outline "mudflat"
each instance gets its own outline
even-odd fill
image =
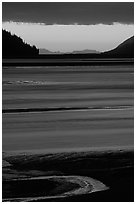
[[[133,155],[134,133],[134,94],[133,89],[134,83],[133,76],[134,70],[132,63],[109,63],[106,65],[102,65],[76,66],[30,66],[15,65],[9,66],[3,66],[3,160],[5,165],[3,167],[3,199],[22,199],[26,199],[25,192],[17,193],[18,186],[28,184],[29,187],[35,186],[27,197],[40,201],[48,200],[67,201],[133,201]],[[97,192],[80,191],[78,195],[68,193],[81,189],[86,177],[88,182],[90,178],[105,185],[105,190]],[[46,192],[39,195],[35,188],[38,184],[33,182],[39,182]],[[75,176],[81,178],[79,183],[66,180],[68,176]],[[47,192],[45,185],[50,185],[50,190]],[[38,177],[38,180],[31,179]],[[62,179],[65,184],[62,186]],[[57,181],[54,176],[58,176]],[[48,175],[52,178],[47,179]],[[24,182],[20,179],[26,179]],[[43,179],[40,179],[42,175]]]

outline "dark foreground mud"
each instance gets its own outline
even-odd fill
[[[76,201],[80,201],[84,202],[89,201],[95,201],[100,202],[105,201],[132,202],[134,199],[134,179],[133,156],[133,149],[126,149],[117,148],[119,149],[79,152],[71,152],[48,154],[50,153],[35,153],[31,152],[27,153],[13,153],[11,154],[3,153],[3,201]]]

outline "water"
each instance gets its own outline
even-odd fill
[[[125,62],[116,65],[111,63],[111,65],[91,66],[27,66],[21,67],[17,66],[3,67],[3,95],[2,101],[3,103],[3,130],[3,139],[2,143],[3,147],[3,201],[48,201],[77,196],[76,201],[81,199],[81,195],[86,194],[86,201],[96,201],[101,200],[111,201],[115,198],[123,200],[125,196],[133,199],[132,191],[133,193],[133,160],[134,128],[134,93],[133,91],[134,81],[133,77],[134,69],[133,65]],[[98,191],[105,191],[102,194],[91,196],[92,192]],[[126,187],[129,186],[129,192]]]
[[[34,67],[3,67],[3,109],[7,113],[3,113],[3,151],[21,150],[56,149],[82,148],[124,145],[133,145],[133,100],[134,96],[133,89],[134,82],[133,77],[133,65],[129,64],[117,65],[111,65],[104,66],[58,66],[46,67],[42,66]]]

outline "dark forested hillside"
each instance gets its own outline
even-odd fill
[[[23,41],[21,38],[15,35],[11,35],[11,33],[7,31],[3,30],[2,31],[2,54],[3,58],[12,57],[28,57],[37,56],[39,54],[39,50],[34,46],[30,46],[30,45],[24,42]]]
[[[57,53],[51,54],[47,53],[45,54],[39,55],[39,48],[38,50],[35,46],[31,46],[23,41],[21,38],[15,35],[11,35],[11,33],[7,31],[3,30],[2,31],[2,54],[3,58],[10,58],[14,57],[15,58],[22,57],[26,58],[35,57],[39,58],[58,59],[71,59],[78,58],[76,59],[83,58],[107,58],[133,58],[134,56],[134,36],[128,39],[122,43],[114,49],[106,52],[100,53],[77,53],[75,54],[71,53],[55,54]]]
[[[132,37],[128,39],[123,42],[118,46],[114,49],[107,52],[104,52],[103,54],[108,57],[124,57],[133,58],[134,56],[134,36],[132,36]]]

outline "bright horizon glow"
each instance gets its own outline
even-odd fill
[[[3,28],[20,37],[26,42],[32,45],[34,45],[38,48],[43,48],[52,51],[57,51],[68,52],[76,50],[82,50],[87,49],[100,51],[104,51],[112,49],[119,45],[122,42],[130,37],[134,35],[134,25],[121,24],[117,23],[110,25],[101,24],[93,25],[59,25],[55,24],[53,25],[49,25],[33,23],[27,23],[7,22],[3,22],[2,27]]]

